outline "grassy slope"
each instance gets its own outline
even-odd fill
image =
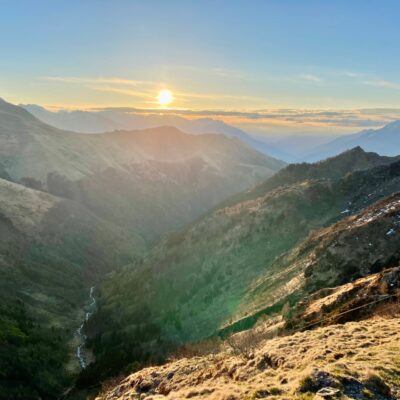
[[[389,400],[400,396],[400,359],[399,355],[400,341],[400,320],[396,318],[372,320],[336,325],[268,340],[252,347],[252,351],[248,353],[233,353],[229,347],[214,355],[179,359],[160,367],[152,367],[133,374],[100,396],[100,400],[145,399],[180,399],[189,398],[213,400],[221,399],[246,400],[265,398],[277,400],[294,399],[316,399],[315,392],[324,387],[333,387],[339,390],[339,398],[343,400],[355,398],[365,400],[370,399]]]

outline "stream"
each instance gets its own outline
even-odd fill
[[[84,369],[87,367],[87,363],[86,356],[84,350],[85,344],[87,337],[84,333],[83,330],[85,323],[88,321],[95,310],[96,304],[96,300],[94,296],[94,291],[95,287],[94,286],[90,288],[89,297],[89,303],[85,307],[85,316],[84,320],[76,332],[79,339],[79,343],[76,350],[76,356],[79,362],[81,368]]]

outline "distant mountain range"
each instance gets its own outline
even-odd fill
[[[186,133],[193,134],[220,134],[230,137],[236,137],[251,146],[255,149],[267,155],[275,158],[285,160],[288,156],[284,152],[246,133],[242,130],[219,120],[208,118],[187,119],[179,116],[164,114],[140,114],[128,109],[107,109],[95,111],[87,111],[75,110],[71,111],[63,110],[53,112],[37,105],[20,105],[25,109],[42,121],[60,129],[92,134],[112,131],[117,130],[139,130],[155,128],[162,126],[172,126]]]
[[[174,127],[161,127],[132,131],[117,131],[95,135],[82,134],[55,128],[40,121],[24,109],[2,101],[0,105],[0,174],[19,183],[23,182],[34,188],[48,190],[53,194],[77,200],[102,217],[151,238],[189,222],[231,195],[248,188],[270,176],[285,165],[285,163],[262,154],[235,137],[212,134],[193,135],[184,133]]]
[[[330,157],[357,146],[359,146],[366,151],[375,152],[382,155],[393,156],[398,155],[400,151],[400,121],[394,121],[379,129],[372,129],[364,130],[358,133],[339,137],[329,142],[316,147],[309,155],[305,156],[305,160],[311,162],[318,161],[325,158]]]
[[[366,151],[375,152],[382,155],[392,156],[398,154],[400,147],[400,121],[395,121],[382,128],[365,130],[358,133],[336,137],[318,137],[308,134],[286,135],[281,138],[276,136],[273,140],[267,136],[265,138],[253,136],[236,127],[227,124],[222,121],[208,118],[188,119],[172,115],[160,115],[156,114],[144,115],[125,109],[107,109],[96,111],[67,111],[63,110],[55,112],[50,111],[38,105],[21,105],[25,109],[44,122],[60,129],[88,133],[97,133],[116,130],[136,130],[152,128],[163,126],[173,126],[189,134],[202,134],[206,133],[221,134],[230,137],[236,137],[264,154],[289,162],[300,162],[304,161],[313,162],[337,155],[352,148],[359,146]]]

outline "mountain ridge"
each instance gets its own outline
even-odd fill
[[[360,146],[366,151],[370,151],[378,153],[382,155],[390,156],[394,156],[398,155],[400,147],[400,121],[394,121],[378,129],[368,129],[354,134],[341,136],[333,140],[314,149],[312,153],[305,157],[307,161],[313,162],[331,156],[335,155],[348,149],[356,146]]]
[[[94,213],[126,228],[135,230],[151,241],[163,233],[180,227],[196,218],[229,196],[252,186],[284,166],[282,162],[266,156],[235,138],[212,134],[189,135],[173,127],[162,127],[138,131],[123,130],[93,135],[63,131],[42,123],[23,109],[3,101],[0,105],[0,112],[9,117],[0,119],[0,171],[3,176],[20,183],[80,202]]]
[[[266,155],[271,155],[278,158],[282,155],[273,148],[236,127],[229,125],[222,121],[211,118],[204,118],[188,119],[178,116],[165,114],[161,115],[154,112],[148,115],[134,113],[135,110],[121,109],[78,110],[67,111],[61,110],[54,112],[47,110],[43,107],[36,105],[21,105],[21,106],[43,121],[60,129],[70,130],[90,134],[95,134],[108,131],[121,130],[146,129],[158,127],[167,125],[174,126],[183,131],[190,134],[220,134],[230,137],[236,137]]]

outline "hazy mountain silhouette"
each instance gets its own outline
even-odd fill
[[[395,121],[379,129],[372,129],[364,130],[358,133],[342,136],[334,140],[315,148],[312,153],[305,157],[306,160],[311,162],[320,160],[340,153],[354,147],[359,146],[366,151],[375,152],[382,155],[395,156],[400,153],[400,121]]]

